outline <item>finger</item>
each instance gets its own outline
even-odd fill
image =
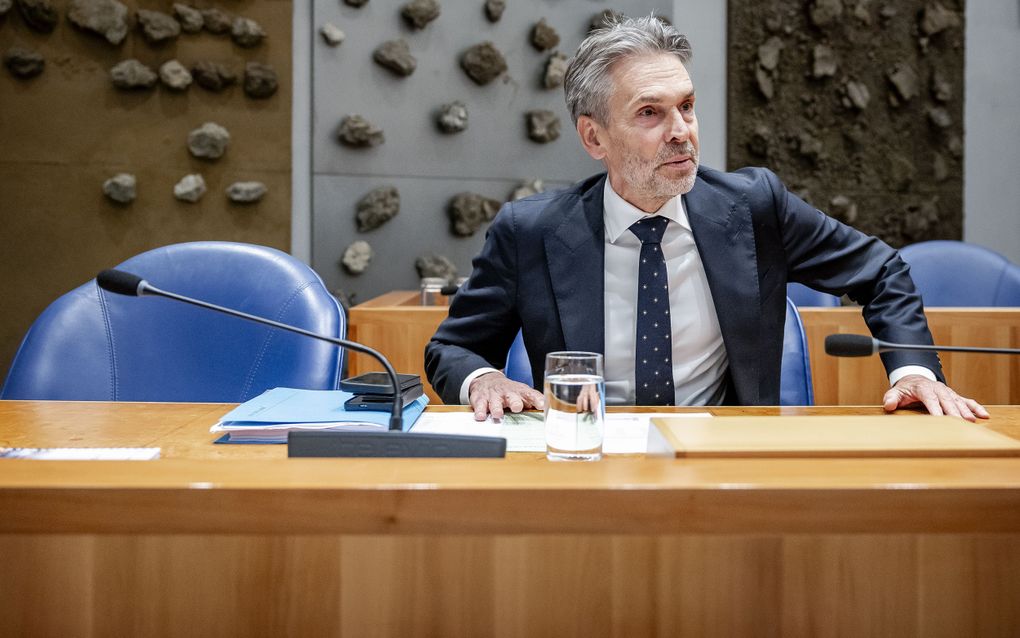
[[[545,408],[544,394],[530,388],[525,394],[525,397],[532,408],[540,410]]]
[[[504,415],[504,408],[503,397],[499,394],[495,392],[489,392],[489,411],[494,421],[495,420],[501,420]]]
[[[894,387],[889,390],[884,397],[883,406],[888,413],[896,410],[896,409],[909,407],[919,402],[920,400],[915,392],[916,388],[908,386],[903,386],[899,387]]]
[[[988,411],[979,403],[973,399],[963,398],[964,401],[975,416],[986,419],[990,417]]]
[[[958,398],[956,394],[943,387],[939,387],[934,391],[944,415],[961,417],[963,416],[958,409],[956,399]]]
[[[977,418],[970,409],[963,398],[957,396],[956,403],[957,410],[962,418],[970,422],[976,422]]]
[[[919,399],[931,415],[940,416],[944,414],[939,398],[930,388],[921,388],[917,394],[920,394],[915,398]]]
[[[520,395],[516,393],[507,393],[505,396],[507,406],[512,413],[520,413],[524,408],[524,401]]]
[[[899,407],[899,403],[901,396],[901,394],[898,388],[892,388],[886,392],[883,398],[883,407],[886,412],[893,412]]]
[[[474,412],[474,417],[476,421],[484,421],[488,414],[488,401],[485,393],[478,392],[470,397],[471,404]]]

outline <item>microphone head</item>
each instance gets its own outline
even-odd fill
[[[862,335],[846,334],[835,334],[826,337],[824,345],[825,353],[832,356],[849,357],[860,357],[874,355],[878,350],[878,344],[876,340],[871,337]]]
[[[127,272],[114,269],[107,269],[99,273],[96,278],[97,284],[103,289],[109,292],[129,296],[140,296],[148,286],[147,282],[139,276]]]

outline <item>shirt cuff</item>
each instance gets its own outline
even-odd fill
[[[889,380],[890,386],[895,385],[901,379],[906,376],[914,374],[922,376],[932,381],[936,381],[937,379],[933,371],[923,366],[915,365],[907,365],[894,369],[889,375]]]
[[[467,376],[461,386],[459,399],[461,404],[465,405],[469,405],[469,388],[472,381],[482,375],[492,372],[499,372],[499,370],[492,368],[481,368],[474,371]]]

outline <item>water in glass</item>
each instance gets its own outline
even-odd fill
[[[551,460],[582,460],[595,461],[601,458],[604,433],[604,378],[599,374],[553,374],[545,376],[545,425],[547,448],[547,457]]]

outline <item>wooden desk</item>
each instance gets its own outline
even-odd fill
[[[164,459],[152,462],[0,461],[0,605],[4,636],[320,636],[1017,636],[1020,623],[1020,459],[680,460],[609,458],[594,464],[550,463],[533,454],[498,460],[285,459],[283,446],[214,446],[207,428],[229,405],[0,402],[0,445],[161,446]],[[719,408],[715,414],[878,414],[877,408]],[[992,407],[992,429],[1020,439],[1020,407]]]
[[[824,354],[824,336],[836,333],[869,334],[859,308],[805,308],[800,309],[809,345],[816,405],[877,405],[888,388],[887,378],[879,358],[834,358]],[[447,306],[418,306],[420,295],[415,291],[394,291],[361,304],[350,310],[350,338],[378,349],[388,356],[398,371],[418,374],[425,380],[423,349],[447,313]],[[966,345],[1011,348],[1020,348],[1020,308],[928,308],[926,312],[935,341],[941,345]],[[942,355],[943,368],[950,383],[958,392],[987,404],[1020,405],[1020,357],[1013,356],[948,353]],[[352,354],[350,374],[381,369],[374,361],[363,355]],[[426,391],[435,405],[439,403],[438,397],[426,381]]]

